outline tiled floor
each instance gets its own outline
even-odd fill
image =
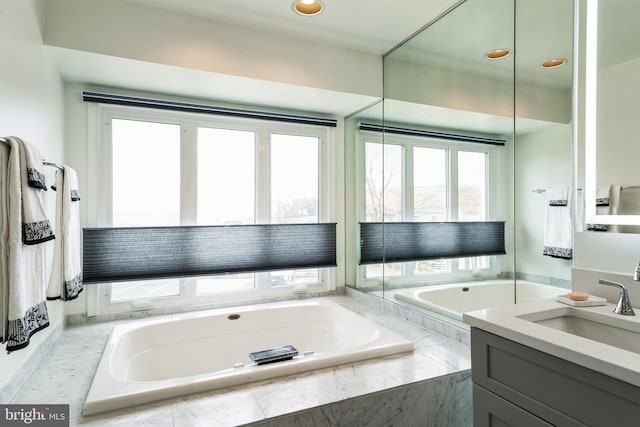
[[[389,389],[425,380],[438,378],[470,369],[469,347],[463,344],[346,296],[328,298],[413,341],[415,346],[413,353],[360,362],[227,389],[190,395],[116,411],[90,416],[82,416],[82,408],[103,348],[115,322],[111,322],[68,327],[44,360],[15,396],[12,403],[70,403],[71,425],[104,426],[221,426],[245,424]]]

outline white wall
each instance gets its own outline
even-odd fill
[[[515,208],[516,216],[516,273],[534,275],[570,281],[572,261],[542,256],[545,214],[545,193],[535,193],[531,190],[553,188],[572,187],[572,130],[570,125],[549,124],[549,126],[539,131],[517,136],[515,148],[516,188]]]
[[[0,135],[14,135],[27,140],[37,146],[44,157],[53,161],[64,162],[63,137],[63,95],[62,82],[58,74],[46,56],[42,45],[39,24],[39,4],[28,0],[0,0],[0,57],[2,61],[0,68]],[[4,351],[0,352],[0,397],[5,398],[6,394],[3,388],[37,350],[52,331],[54,326],[62,323],[63,319],[62,303],[48,303],[51,326],[35,334],[30,345],[26,348],[7,355]],[[49,194],[48,207],[50,218],[55,218],[52,214],[54,203],[53,195]],[[48,180],[53,175],[48,171]]]
[[[385,60],[385,75],[384,86],[385,98],[435,106],[508,118],[513,116],[514,105],[513,100],[515,89],[518,117],[560,123],[568,123],[571,119],[571,97],[567,89],[550,88],[518,81],[514,89],[513,76],[489,76],[468,72],[459,71],[454,68],[443,68],[426,63],[416,63],[387,56]]]

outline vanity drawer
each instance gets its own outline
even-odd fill
[[[614,419],[617,425],[636,425],[640,416],[640,388],[564,360],[472,327],[471,343],[473,382],[553,424],[565,426],[610,426]]]
[[[488,391],[474,384],[473,389],[473,400],[474,410],[473,427],[552,427],[553,425],[511,403]]]

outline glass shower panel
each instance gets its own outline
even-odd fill
[[[515,168],[517,175],[514,191],[516,261],[514,271],[516,279],[516,300],[531,288],[539,289],[546,286],[569,288],[573,261],[544,255],[546,222],[547,214],[553,209],[567,209],[566,218],[571,217],[571,200],[566,207],[552,207],[545,201],[548,190],[563,189],[570,190],[573,186],[572,152],[573,138],[573,117],[572,106],[573,86],[574,0],[540,0],[535,2],[518,2],[516,18],[517,35],[516,42],[516,90],[519,95],[516,103],[515,136]],[[547,295],[552,297],[566,292],[566,290],[550,288]],[[567,236],[573,235],[573,225],[566,221]],[[549,62],[558,58],[564,61]],[[547,66],[562,63],[554,67]],[[611,3],[607,0],[600,3]]]

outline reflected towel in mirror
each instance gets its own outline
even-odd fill
[[[573,230],[571,214],[570,192],[568,188],[558,188],[556,189],[546,189],[545,194],[546,201],[545,206],[545,218],[543,244],[543,255],[557,258],[572,259],[573,251]]]

